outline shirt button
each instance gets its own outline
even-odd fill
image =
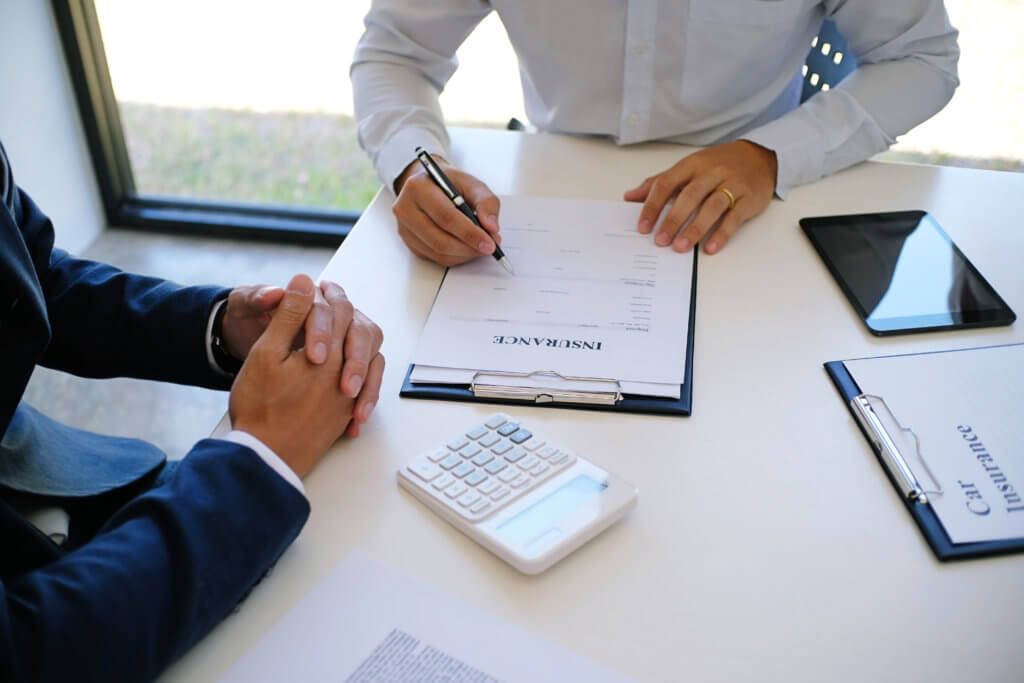
[[[627,117],[627,121],[630,125],[635,127],[640,125],[641,121],[640,115],[634,112]]]
[[[648,51],[649,47],[648,43],[644,42],[638,42],[633,44],[632,49],[635,54],[639,55],[643,55]]]

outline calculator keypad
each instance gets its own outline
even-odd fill
[[[423,490],[469,521],[478,521],[526,494],[541,483],[575,462],[575,455],[542,438],[501,412],[448,441],[445,446],[429,450],[404,467],[409,478]]]

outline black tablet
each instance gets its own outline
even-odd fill
[[[899,212],[801,218],[800,224],[850,302],[873,334],[878,335],[960,328],[1008,325],[1015,320],[1016,315],[956,246],[931,215],[923,211]]]

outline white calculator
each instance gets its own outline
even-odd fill
[[[426,451],[397,471],[399,483],[438,514],[517,569],[528,574],[540,573],[618,520],[637,503],[637,489],[503,413],[497,413],[453,437],[447,444]]]

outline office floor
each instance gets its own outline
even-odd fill
[[[196,441],[208,435],[227,409],[227,393],[192,387],[129,379],[89,380],[40,367],[34,371],[24,399],[46,414],[67,424],[94,432],[142,438],[159,446],[172,458],[181,458]],[[122,230],[107,230],[80,256],[107,262],[126,270],[167,278],[183,284],[217,284],[232,285],[250,283],[285,284],[292,275],[303,272],[315,278],[327,263],[335,250],[329,247],[290,246],[271,243],[162,235]]]

